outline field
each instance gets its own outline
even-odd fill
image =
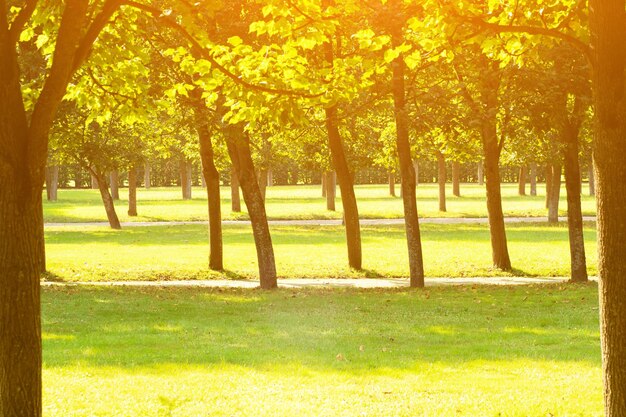
[[[43,291],[44,389],[44,415],[51,417],[88,416],[391,416],[602,416],[601,374],[596,285],[432,288],[426,291],[320,290],[262,292],[249,290],[48,288]]]
[[[121,199],[117,204],[117,212],[121,221],[184,221],[207,220],[206,191],[201,188],[193,188],[193,200],[182,201],[180,188],[153,188],[149,190],[138,189],[138,217],[132,218],[127,217],[127,194],[125,189],[120,190]],[[341,199],[337,199],[336,212],[327,211],[319,186],[277,186],[267,188],[266,206],[269,219],[341,219]],[[487,217],[484,187],[472,184],[461,184],[461,197],[454,197],[448,184],[447,213],[438,211],[438,190],[436,184],[419,184],[418,189],[418,209],[421,217]],[[44,217],[46,222],[84,222],[107,221],[98,190],[65,190],[59,190],[58,202],[44,202]],[[403,218],[402,198],[389,196],[387,185],[362,185],[355,188],[361,218]],[[503,210],[506,216],[546,216],[544,184],[537,185],[539,196],[517,196],[517,184],[502,184]],[[230,188],[221,187],[223,219],[248,219],[242,199],[242,213],[231,213]],[[586,183],[583,192],[583,214],[595,215],[595,202],[593,197],[588,197]],[[560,205],[561,215],[565,214],[566,207],[565,192],[563,187]]]

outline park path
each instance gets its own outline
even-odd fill
[[[269,220],[270,226],[340,226],[343,221],[332,219],[321,219],[317,220]],[[476,218],[421,218],[419,223],[426,224],[488,224],[488,218],[484,217]],[[155,221],[153,222],[123,222],[122,227],[176,226],[181,225],[208,224],[208,221]],[[106,222],[79,222],[75,223],[46,223],[45,227],[107,227],[110,225]],[[382,225],[404,225],[404,218],[398,218],[396,219],[361,219],[359,223],[363,226]],[[505,217],[505,223],[547,223],[547,217]],[[250,225],[250,220],[223,220],[222,225]],[[596,216],[584,216],[583,221],[596,221]],[[559,217],[559,222],[567,222],[567,217]]]
[[[130,287],[143,288],[147,287],[166,288],[239,288],[244,289],[259,288],[259,280],[180,280],[178,281],[123,281],[91,282],[64,282],[46,281],[42,282],[42,286],[47,287],[97,286],[102,287]],[[409,283],[408,279],[398,278],[362,278],[314,279],[297,278],[293,279],[278,279],[278,288],[401,288],[408,287]],[[506,286],[540,284],[561,283],[567,282],[568,278],[562,277],[479,277],[463,278],[426,278],[425,283],[426,287],[445,286],[454,286],[463,285],[467,286],[490,285]],[[590,280],[598,280],[593,276]]]

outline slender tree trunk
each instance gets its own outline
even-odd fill
[[[460,191],[460,165],[457,161],[453,161],[452,166],[452,176],[453,194],[454,196],[459,197],[461,196]]]
[[[99,186],[99,189],[110,227],[117,230],[121,229],[121,225],[119,219],[115,210],[114,201],[109,191],[109,188],[104,174],[95,174],[95,177]]]
[[[594,156],[598,221],[597,220],[601,343],[604,386],[605,417],[626,417],[626,302],[626,198],[624,187],[626,180],[626,90],[624,76],[626,63],[624,59],[624,0],[591,0],[589,4],[592,50],[594,58],[593,88],[596,123],[594,142]]]
[[[532,196],[536,196],[537,194],[537,164],[533,162],[533,163],[530,164],[530,195]]]
[[[151,166],[150,162],[145,162],[144,169],[144,185],[146,190],[149,190],[151,186]]]
[[[339,129],[337,113],[337,104],[325,109],[325,119],[331,156],[334,169],[340,189],[343,208],[343,217],[345,225],[349,266],[359,271],[362,267],[362,257],[360,227],[357,203],[353,186],[353,178],[348,166]],[[332,66],[334,58],[334,54],[332,42],[328,42],[324,44],[325,59],[327,63]]]
[[[421,239],[417,208],[415,172],[412,163],[408,123],[408,113],[405,101],[405,66],[403,54],[402,54],[392,62],[392,89],[394,101],[394,109],[396,125],[396,140],[401,176],[401,183],[404,214],[409,259],[410,287],[424,287],[424,272]],[[397,47],[403,42],[401,25],[396,25],[392,31],[392,44]]]
[[[260,169],[259,172],[258,180],[259,186],[263,200],[265,202],[267,185],[268,170],[262,169]]]
[[[416,188],[419,184],[419,163],[417,160],[413,160],[413,165],[415,173],[416,183]]]
[[[273,176],[273,172],[272,168],[268,168],[267,173],[267,185],[268,187],[272,187],[274,184]]]
[[[595,196],[595,180],[594,167],[593,156],[589,161],[588,174],[589,182],[588,180],[589,186],[589,196]]]
[[[243,195],[251,221],[257,254],[260,280],[261,289],[271,289],[277,287],[277,282],[275,260],[271,237],[264,204],[258,184],[252,159],[248,135],[244,131],[243,125],[226,125],[225,134],[229,154],[232,162],[236,169]]]
[[[477,167],[477,172],[478,184],[482,186],[483,184],[484,186],[484,162],[478,162]]]
[[[447,177],[446,162],[444,157],[441,152],[437,152],[438,172],[439,198],[439,211],[443,212],[447,212],[446,205],[446,183]]]
[[[97,178],[91,172],[91,189],[99,189],[99,186]]]
[[[569,241],[571,261],[571,281],[576,282],[585,282],[588,280],[584,242],[582,209],[581,206],[581,196],[580,169],[578,157],[578,131],[571,134],[567,139],[567,143],[563,150],[564,156],[565,179],[567,194],[567,210]]]
[[[239,180],[236,168],[233,163],[231,167],[231,183],[230,181],[231,189],[231,212],[241,212],[241,205],[239,189]]]
[[[324,171],[321,176],[321,185],[322,197],[326,197],[326,172]]]
[[[388,176],[389,192],[390,196],[395,197],[396,197],[395,186],[395,176],[393,172],[389,172]]]
[[[562,166],[559,164],[552,164],[552,173],[551,186],[549,191],[548,212],[548,223],[558,223],[559,207],[560,196],[561,182]]]
[[[526,190],[527,170],[526,166],[522,166],[519,170],[518,181],[518,195],[523,196],[527,195],[526,194]]]
[[[554,169],[553,165],[550,163],[546,165],[545,170],[545,181],[546,187],[545,206],[548,210],[549,209],[552,189],[552,184],[554,176]]]
[[[47,201],[57,201],[58,197],[58,184],[59,168],[58,164],[53,166],[47,167],[46,172],[46,185]]]
[[[191,163],[187,159],[187,158],[183,156],[180,161],[180,172],[181,186],[182,196],[183,200],[189,200],[192,198],[191,177]]]
[[[119,174],[118,170],[113,170],[110,174],[110,187],[112,199],[116,201],[120,199],[119,192]]]
[[[335,205],[336,197],[336,175],[334,171],[329,171],[324,174],[325,180],[325,188],[326,206],[327,210],[332,211],[336,211],[336,203]]]
[[[129,169],[128,174],[128,214],[130,217],[134,217],[138,215],[137,210],[137,170],[134,166]]]
[[[209,268],[213,270],[223,270],[223,243],[221,211],[220,184],[220,175],[214,161],[215,157],[211,139],[211,132],[209,124],[210,120],[210,116],[200,90],[197,89],[192,91],[190,95],[194,100],[193,106],[194,108],[195,124],[198,135],[202,170],[202,177],[206,185],[208,205],[209,258]],[[239,196],[238,187],[237,188],[237,197]]]

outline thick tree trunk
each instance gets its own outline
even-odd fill
[[[405,70],[404,58],[402,54],[392,62],[392,89],[394,101],[394,109],[396,125],[396,142],[400,168],[402,193],[410,272],[410,287],[424,288],[424,272],[421,239],[417,208],[415,172],[412,163],[409,135],[408,113],[405,101],[405,82],[404,78]],[[396,26],[392,32],[392,45],[399,46],[402,42],[402,34],[400,26]]]
[[[595,63],[593,78],[594,108],[596,119],[594,159],[597,200],[598,267],[599,277],[601,345],[604,382],[604,400],[606,417],[626,417],[626,302],[626,220],[626,194],[623,189],[626,182],[626,89],[624,77],[626,63],[624,59],[625,48],[624,39],[624,0],[591,0],[589,5],[592,47]]]
[[[239,181],[251,221],[257,254],[260,280],[261,289],[271,289],[277,287],[277,279],[274,253],[263,199],[260,192],[250,149],[249,137],[244,131],[243,125],[226,125],[225,134],[229,155],[238,175]]]
[[[589,162],[588,173],[588,174],[589,196],[595,196],[595,182],[594,165],[593,158],[590,158]]]
[[[192,189],[191,166],[191,162],[185,157],[181,157],[180,164],[180,175],[182,196],[183,200],[190,200],[192,197]]]
[[[485,162],[478,162],[477,167],[477,172],[478,184],[482,186],[483,184],[484,186],[484,167],[483,163]]]
[[[537,194],[537,164],[533,162],[533,163],[530,164],[530,195],[532,196],[536,196]]]
[[[446,203],[446,183],[447,177],[446,162],[444,157],[441,152],[437,152],[438,178],[439,200],[439,211],[443,212],[447,212]]]
[[[95,177],[99,186],[100,193],[110,227],[117,230],[121,229],[121,225],[119,219],[115,210],[114,201],[109,191],[109,188],[104,174],[96,174]]]
[[[396,197],[395,186],[395,176],[393,172],[389,172],[388,177],[389,191],[389,195],[393,197]]]
[[[201,92],[198,88],[191,93],[191,97],[195,99],[194,104],[194,112],[196,129],[198,134],[200,155],[202,166],[202,177],[206,185],[208,205],[209,258],[209,268],[213,270],[223,270],[223,244],[221,210],[220,185],[220,176],[214,161],[215,157],[211,139],[211,131],[209,126],[210,116],[205,103],[201,96]]]
[[[527,195],[526,194],[527,169],[526,166],[522,166],[519,170],[518,181],[518,195],[523,196]]]
[[[230,183],[231,191],[231,211],[237,213],[241,212],[241,204],[239,188],[240,188],[239,184],[239,180],[236,168],[235,168],[234,163],[231,167],[231,179]]]
[[[348,165],[339,129],[337,113],[337,104],[325,109],[325,120],[332,162],[339,184],[343,208],[343,220],[345,225],[349,266],[359,271],[362,267],[362,256],[360,227],[357,203],[354,191],[353,182],[353,178]],[[331,67],[334,60],[334,54],[332,41],[324,44],[324,52],[326,61]]]
[[[110,174],[110,185],[111,195],[114,201],[115,200],[120,200],[119,189],[119,174],[118,170],[113,170]]]
[[[581,194],[580,169],[578,157],[578,131],[576,134],[568,137],[568,141],[563,150],[564,158],[565,178],[567,194],[567,210],[569,241],[571,260],[571,281],[576,282],[585,282],[588,280],[584,242],[583,227],[583,221],[581,203]]]
[[[91,189],[99,189],[99,186],[97,178],[91,172]]]
[[[128,181],[129,185],[128,188],[128,214],[131,218],[137,216],[137,170],[135,167],[131,167],[128,172]]]
[[[146,190],[149,190],[151,186],[151,166],[149,162],[145,162],[144,169],[144,186]]]
[[[452,183],[453,195],[457,197],[461,197],[460,188],[460,165],[457,161],[453,161],[452,166]]]
[[[332,211],[336,211],[336,173],[333,171],[329,171],[324,174],[325,178],[325,188],[326,206],[327,210]]]
[[[53,166],[47,167],[46,172],[46,185],[47,201],[57,201],[58,197],[58,186],[59,168],[58,164]]]
[[[558,223],[559,209],[560,196],[561,182],[562,166],[559,164],[552,164],[552,170],[551,175],[549,195],[548,202],[548,223]]]

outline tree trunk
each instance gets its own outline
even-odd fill
[[[444,157],[441,152],[437,152],[438,171],[439,205],[439,211],[443,212],[447,212],[446,205],[446,182],[447,178],[446,162]]]
[[[326,172],[322,172],[321,177],[321,187],[322,197],[325,198],[326,196]]]
[[[598,267],[599,278],[601,343],[604,384],[604,400],[606,417],[626,417],[626,302],[626,224],[626,194],[623,189],[626,182],[626,93],[624,77],[626,63],[624,59],[624,0],[591,0],[589,4],[592,47],[591,51],[595,58],[593,79],[594,110],[596,119],[594,159],[597,201]]]
[[[273,176],[273,172],[272,168],[268,168],[267,173],[267,185],[268,187],[272,187],[274,184]]]
[[[353,186],[353,178],[348,166],[339,129],[337,113],[337,106],[334,105],[325,109],[325,120],[329,144],[333,166],[339,183],[343,208],[343,217],[345,225],[349,266],[359,271],[362,267],[362,253],[361,244],[360,227],[357,203]],[[332,65],[334,58],[332,41],[324,44],[324,51],[327,64]]]
[[[120,199],[119,192],[119,174],[118,170],[113,170],[110,174],[110,186],[111,194],[112,198],[116,201]]]
[[[550,163],[545,166],[545,185],[546,189],[545,204],[547,210],[550,206],[550,202],[552,187],[552,183],[554,175],[553,173],[554,169],[552,164]]]
[[[559,164],[552,164],[552,170],[551,175],[549,195],[548,202],[548,223],[558,223],[559,209],[561,182],[562,166]]]
[[[135,167],[131,167],[128,172],[128,214],[130,217],[134,217],[138,215],[137,212],[137,170]]]
[[[58,197],[58,184],[59,168],[58,164],[53,166],[47,167],[46,172],[46,185],[47,201],[57,201]]]
[[[232,162],[238,174],[239,181],[250,218],[256,247],[259,271],[261,289],[271,289],[277,287],[277,282],[275,260],[271,237],[264,204],[258,184],[252,159],[250,148],[249,138],[242,124],[228,125],[224,127],[228,151]]]
[[[589,196],[595,196],[595,181],[594,166],[593,157],[589,159],[588,176],[589,182],[588,180],[589,188]]]
[[[405,66],[403,54],[402,54],[392,62],[392,89],[394,101],[394,109],[396,125],[396,140],[401,176],[401,185],[409,260],[410,286],[419,288],[424,287],[424,272],[421,239],[417,209],[415,172],[412,163],[408,123],[408,112],[405,101]],[[392,43],[396,48],[403,42],[401,25],[396,25],[392,31]]]
[[[181,186],[182,196],[183,200],[190,200],[192,197],[192,192],[191,163],[187,158],[183,156],[180,161],[180,172]]]
[[[484,167],[483,163],[485,162],[478,162],[477,167],[477,172],[478,184],[482,186],[483,184],[484,186]]]
[[[241,212],[241,205],[239,189],[239,180],[237,172],[234,163],[231,167],[231,183],[230,181],[231,189],[231,212]]]
[[[588,280],[584,242],[582,209],[581,206],[581,194],[580,169],[578,157],[578,131],[571,134],[567,139],[567,144],[563,149],[564,159],[565,177],[567,196],[567,210],[569,241],[571,261],[571,281],[576,282],[585,282]]]
[[[91,189],[99,189],[99,186],[97,178],[91,172]]]
[[[389,188],[389,192],[390,196],[395,197],[396,197],[395,186],[395,176],[393,172],[389,172],[388,177]]]
[[[267,182],[268,174],[268,170],[264,169],[260,169],[259,172],[258,181],[263,201],[265,201],[266,196]]]
[[[536,196],[537,194],[537,164],[533,162],[533,163],[530,164],[530,195],[532,196]]]
[[[416,187],[418,186],[419,182],[419,164],[417,160],[414,160],[413,163],[413,165],[415,173],[416,183]]]
[[[332,171],[329,171],[324,174],[325,179],[324,184],[325,182],[326,209],[330,211],[336,211],[336,205],[335,203],[336,199],[336,173]]]
[[[527,195],[526,194],[526,190],[527,170],[526,166],[522,166],[519,170],[518,181],[518,195],[523,196]]]
[[[121,225],[118,217],[116,213],[114,205],[114,201],[109,191],[109,188],[106,179],[105,174],[95,174],[92,172],[96,179],[99,187],[99,189],[110,227],[117,230],[121,229]]]
[[[144,185],[146,190],[149,190],[151,186],[151,166],[149,162],[145,162],[144,169]]]
[[[223,271],[223,243],[221,211],[220,184],[220,176],[214,161],[215,157],[211,139],[211,132],[209,124],[210,116],[202,96],[200,89],[196,89],[191,92],[190,96],[195,100],[193,104],[194,110],[195,125],[198,134],[202,171],[202,177],[206,185],[208,205],[209,258],[209,268],[213,270]],[[237,186],[237,196],[239,195]]]
[[[457,161],[453,161],[452,166],[452,176],[453,194],[454,196],[459,197],[461,196],[460,191],[460,165]]]

